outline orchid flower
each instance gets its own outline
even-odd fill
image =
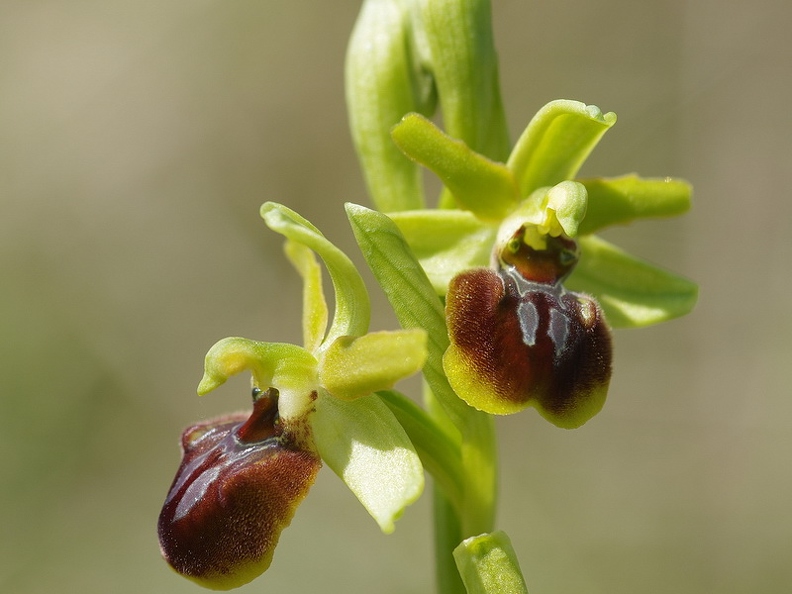
[[[197,391],[202,395],[214,390],[231,376],[248,370],[252,375],[254,406],[251,415],[232,415],[200,423],[187,429],[182,436],[183,459],[158,521],[162,553],[175,570],[209,589],[230,589],[251,581],[268,568],[281,531],[289,524],[299,503],[304,499],[323,461],[345,482],[385,533],[390,533],[405,507],[420,497],[424,483],[423,468],[412,443],[390,409],[374,392],[390,388],[399,380],[420,370],[426,358],[426,334],[420,329],[368,333],[369,301],[365,286],[352,262],[305,219],[280,204],[268,203],[261,208],[265,223],[287,238],[286,253],[304,281],[303,347],[289,344],[259,342],[243,338],[227,338],[214,345],[206,356],[204,376]],[[335,289],[336,305],[333,319],[328,330],[328,309],[322,289],[321,269],[313,252],[323,258]]]
[[[603,407],[609,381],[612,355],[609,327],[645,326],[688,313],[696,300],[695,284],[631,256],[592,233],[603,227],[646,217],[673,216],[689,209],[690,189],[685,181],[669,179],[643,179],[633,175],[610,179],[574,180],[579,168],[602,136],[616,122],[616,116],[579,102],[562,100],[549,103],[534,116],[505,163],[494,162],[450,137],[418,113],[409,114],[392,129],[392,138],[405,155],[437,173],[457,208],[426,209],[388,213],[405,238],[438,295],[445,296],[450,345],[443,360],[445,373],[458,396],[474,407],[492,414],[510,414],[531,405],[555,425],[570,428],[583,424]]]

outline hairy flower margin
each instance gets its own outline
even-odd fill
[[[182,438],[183,459],[160,516],[159,531],[162,553],[176,571],[210,589],[230,589],[249,582],[268,568],[279,536],[308,492],[322,461],[339,475],[386,534],[394,530],[394,522],[407,506],[419,497],[424,485],[423,467],[409,438],[387,405],[373,392],[390,388],[395,382],[420,370],[426,358],[426,333],[419,329],[367,333],[369,318],[368,295],[353,263],[310,223],[284,206],[269,202],[262,207],[262,216],[270,227],[287,237],[286,253],[304,280],[304,347],[236,338],[221,339],[207,354],[204,375],[197,392],[204,395],[221,385],[231,376],[248,370],[252,376],[254,403],[252,415],[233,415],[207,421],[186,429]],[[321,271],[313,251],[323,257],[335,289],[336,305],[333,322],[327,330],[328,311],[322,290]]]

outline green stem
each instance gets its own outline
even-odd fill
[[[497,457],[496,438],[493,419],[491,415],[471,409],[471,413],[468,417],[468,422],[462,434],[463,503],[462,516],[462,536],[465,538],[493,531],[497,498]]]
[[[433,491],[434,543],[435,551],[435,571],[438,594],[465,594],[466,590],[459,573],[452,553],[463,539],[458,514],[439,486],[435,484]]]
[[[461,439],[458,431],[448,423],[444,412],[427,387],[426,394],[428,412],[395,390],[382,391],[377,393],[394,414],[407,433],[420,457],[424,467],[434,479],[434,534],[437,588],[441,594],[465,593],[452,552],[465,538],[491,532],[494,518],[495,502],[495,457],[493,421],[489,415],[470,410],[465,428],[465,437]]]
[[[491,532],[493,528],[497,498],[497,475],[496,438],[493,419],[490,415],[468,408],[463,418],[464,422],[460,428],[461,438],[460,446],[462,498],[461,505],[455,507],[444,491],[442,483],[435,482],[434,497],[435,560],[438,594],[466,593],[451,553],[465,538]],[[433,417],[438,427],[449,423],[444,409],[427,385],[424,391],[425,404],[429,416]]]

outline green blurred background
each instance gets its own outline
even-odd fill
[[[155,531],[156,517],[179,460],[177,438],[185,424],[248,404],[245,378],[201,400],[194,395],[205,352],[217,339],[234,334],[269,341],[300,341],[300,283],[281,255],[281,239],[267,230],[256,214],[263,200],[278,200],[301,212],[358,259],[340,204],[367,201],[347,130],[343,96],[343,56],[359,2],[298,2],[282,0],[0,0],[0,591],[11,593],[197,592],[160,561]],[[500,523],[511,535],[532,593],[786,593],[792,586],[792,393],[789,376],[792,365],[792,206],[786,181],[792,153],[792,40],[792,5],[783,0],[541,1],[495,0],[493,10],[507,113],[514,138],[540,106],[554,98],[578,99],[618,113],[619,121],[586,165],[586,175],[676,175],[695,183],[694,210],[684,219],[640,224],[606,234],[620,245],[701,282],[701,301],[691,317],[644,331],[616,332],[616,371],[608,404],[600,417],[575,432],[556,430],[531,411],[500,421],[503,472]],[[407,511],[395,534],[385,538],[332,473],[326,469],[282,539],[271,570],[243,592],[429,593],[432,579],[428,497]],[[374,328],[394,327],[393,318],[383,314]]]

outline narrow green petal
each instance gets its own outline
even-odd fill
[[[251,372],[255,386],[263,390],[272,386],[276,387],[280,393],[278,408],[281,418],[287,421],[304,417],[312,407],[312,394],[317,388],[317,360],[303,348],[291,344],[279,343],[265,343],[237,337],[229,337],[221,340],[211,347],[205,358],[205,372],[198,388],[199,395],[204,395],[223,384],[229,377],[247,371]]]
[[[395,528],[394,523],[408,506],[420,496],[424,483],[423,469],[419,458],[404,430],[388,407],[374,394],[351,401],[344,401],[323,393],[315,402],[316,412],[312,424],[316,446],[322,458],[347,485],[385,533],[391,533]]]
[[[391,141],[390,130],[407,112],[418,111],[431,114],[436,100],[431,75],[420,67],[411,20],[409,3],[399,0],[365,0],[352,33],[347,53],[345,71],[346,95],[351,131],[370,194],[376,206],[386,212],[398,210],[422,208],[424,204],[422,175],[418,166],[406,158]]]
[[[399,124],[394,127],[391,133],[394,141],[405,154],[432,170],[452,193],[460,208],[474,212],[481,219],[491,221],[501,220],[516,204],[518,199],[517,186],[510,170],[501,163],[497,163],[471,150],[463,141],[454,139],[444,133],[429,120],[414,113],[405,116]]]
[[[507,534],[499,530],[490,534],[484,534],[465,539],[453,552],[454,558],[468,594],[529,594],[515,553]]]
[[[390,388],[398,381],[419,371],[423,366],[427,357],[426,334],[422,329],[415,329],[371,333],[358,337],[341,337],[333,342],[325,351],[320,360],[320,384],[334,396],[346,400],[356,399],[376,391]]]
[[[459,428],[466,425],[470,409],[452,390],[443,372],[442,357],[449,344],[443,305],[397,226],[387,215],[353,204],[346,204],[346,210],[357,242],[366,261],[386,295],[402,328],[424,328],[428,337],[428,358],[424,370],[425,377],[435,395],[454,424]]]
[[[698,288],[695,283],[630,255],[595,235],[578,238],[582,254],[577,267],[565,284],[571,289],[591,294],[596,297],[605,312],[609,323],[615,327],[637,327],[650,325],[685,315],[691,311],[697,300]]]
[[[328,318],[328,309],[323,292],[321,269],[312,250],[302,244],[287,240],[284,248],[287,256],[295,268],[303,279],[303,344],[308,351],[315,352],[322,343],[327,328]]]
[[[633,220],[641,218],[668,217],[681,215],[690,209],[692,188],[685,180],[670,178],[641,178],[633,174],[614,178],[601,178],[578,180],[587,188],[589,199],[586,215],[578,230],[582,234],[589,234],[609,225],[629,223]]]
[[[351,260],[339,249],[322,235],[318,229],[300,215],[285,206],[272,202],[268,202],[261,206],[261,216],[270,228],[295,242],[302,244],[316,252],[327,266],[335,291],[336,305],[332,323],[324,343],[329,344],[338,337],[348,335],[364,335],[367,331],[370,318],[370,304],[368,294],[362,279]]]
[[[517,180],[520,196],[527,196],[541,186],[553,186],[565,180],[573,179],[585,160],[604,134],[617,121],[613,112],[604,114],[595,106],[588,106],[580,102],[568,100],[557,100],[547,104],[535,115],[516,144],[507,163]]]
[[[488,265],[497,228],[483,222],[470,212],[457,210],[422,210],[392,213],[390,217],[403,234],[413,253],[418,259],[438,295],[445,295],[450,280],[461,271],[471,268]]]

